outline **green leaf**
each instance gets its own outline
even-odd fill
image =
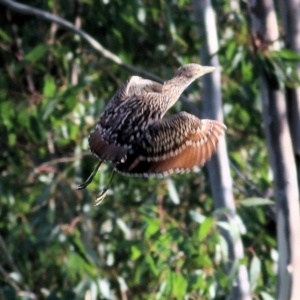
[[[261,262],[257,256],[254,256],[252,259],[250,267],[250,285],[251,291],[254,291],[257,286],[261,270]]]
[[[225,221],[218,221],[217,223],[218,227],[220,227],[225,230],[228,231],[232,230],[231,229],[229,222]]]
[[[169,292],[173,297],[177,297],[177,299],[183,299],[184,296],[186,292],[187,286],[187,281],[183,276],[181,273],[176,273],[171,271],[168,273],[167,280],[167,285],[166,290],[169,290]]]
[[[273,300],[276,299],[269,294],[263,291],[261,292],[260,293],[260,294],[263,300]]]
[[[52,100],[47,103],[47,104],[44,112],[42,118],[43,121],[47,120],[49,116],[54,110],[56,106],[57,102],[57,100]]]
[[[41,44],[37,46],[30,52],[25,56],[25,60],[30,61],[28,62],[36,61],[40,59],[44,56],[47,51],[47,46],[45,44]]]
[[[142,253],[140,249],[141,248],[134,245],[132,246],[131,247],[131,258],[134,260],[138,259],[141,255]]]
[[[196,222],[201,224],[202,223],[203,223],[206,218],[205,216],[196,211],[190,211],[189,214],[192,220]]]
[[[13,108],[13,107],[9,101],[4,101],[6,102],[0,103],[0,111],[3,123],[9,128],[12,128],[14,125],[12,121],[13,115],[14,117],[15,112]]]
[[[37,118],[31,115],[29,119],[30,128],[30,132],[32,136],[33,136],[36,141],[40,141],[42,138],[42,131],[40,127],[41,126]]]
[[[0,28],[0,36],[4,42],[8,42],[9,43],[11,42],[11,38],[9,36],[5,31]]]
[[[202,241],[203,241],[203,240],[209,233],[212,229],[214,222],[215,221],[211,218],[206,218],[205,220],[200,226],[198,234],[199,234],[199,240]]]
[[[44,80],[44,84],[43,93],[44,96],[49,98],[54,97],[56,91],[56,87],[54,79],[52,76],[45,76]]]
[[[238,259],[235,259],[232,265],[231,264],[231,269],[228,276],[229,281],[234,281],[237,275],[239,270],[240,264]]]
[[[149,268],[156,277],[159,273],[159,270],[158,270],[152,257],[149,253],[148,255],[146,255],[145,261],[147,264]]]
[[[253,206],[270,205],[275,205],[274,201],[272,201],[268,199],[256,197],[252,197],[254,198],[249,198],[241,201],[240,204],[247,207]]]
[[[15,145],[16,143],[16,135],[14,133],[10,133],[12,134],[9,134],[9,144],[11,147]]]
[[[225,259],[226,261],[229,257],[229,248],[227,240],[221,235],[219,235],[219,241],[220,239],[219,243],[223,256]]]
[[[288,49],[282,49],[284,50],[276,51],[271,52],[271,57],[278,57],[283,59],[292,61],[297,62],[297,61],[300,62],[300,55],[296,52],[292,50]]]
[[[148,219],[147,226],[145,232],[145,237],[149,238],[151,236],[157,232],[158,231],[159,231],[161,226],[160,225],[160,221],[156,219]]]

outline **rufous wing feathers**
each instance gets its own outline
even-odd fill
[[[144,134],[145,142],[142,141],[133,155],[129,155],[125,163],[121,163],[116,166],[117,171],[126,174],[134,176],[156,176],[188,171],[197,166],[202,166],[205,162],[209,160],[215,151],[219,138],[223,134],[226,127],[223,123],[213,120],[201,120],[192,115],[183,112],[174,116],[162,120],[156,123]]]

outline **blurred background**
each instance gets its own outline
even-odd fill
[[[83,36],[46,19],[42,15],[34,16],[25,11],[6,6],[13,1],[0,1],[0,299],[255,299],[277,299],[278,247],[276,237],[276,213],[273,203],[276,193],[268,143],[263,125],[262,84],[258,79],[263,74],[269,84],[287,95],[298,85],[297,69],[299,57],[287,39],[283,9],[277,5],[270,8],[279,24],[277,49],[269,49],[270,43],[257,39],[250,7],[251,2],[230,0],[202,1],[206,5],[211,27],[204,24],[205,17],[190,0],[138,0],[132,1],[110,0],[91,0],[60,1],[29,0],[26,4],[65,19],[100,43],[109,53],[90,44]],[[151,179],[131,178],[116,174],[107,197],[98,207],[93,206],[96,196],[109,179],[111,166],[104,163],[87,190],[77,191],[75,187],[89,176],[98,160],[89,153],[87,139],[101,113],[114,93],[129,76],[138,75],[147,78],[165,80],[171,78],[179,66],[192,62],[204,64],[199,53],[206,42],[201,32],[211,33],[217,36],[218,49],[209,56],[218,59],[224,121],[228,129],[226,133],[228,160],[232,182],[233,214],[236,208],[235,223],[225,222],[221,216],[230,213],[227,206],[215,208],[207,167],[202,168],[199,172],[173,176],[165,179]],[[198,80],[185,91],[188,101],[178,101],[170,111],[172,115],[183,110],[207,118],[202,108],[201,95],[203,81]],[[239,256],[233,261],[230,255],[230,248],[222,231],[229,231],[234,240],[239,240],[242,248]],[[243,296],[236,298],[232,297],[232,288],[239,284],[239,269],[244,267],[246,281]],[[296,109],[289,105],[288,116]],[[297,150],[290,157],[297,157]],[[300,128],[292,127],[297,132]]]

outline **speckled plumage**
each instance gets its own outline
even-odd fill
[[[116,93],[101,116],[94,132],[90,135],[89,142],[91,151],[100,159],[113,162],[116,170],[124,174],[135,176],[162,176],[177,172],[187,171],[196,166],[201,166],[210,158],[214,151],[219,137],[226,127],[221,122],[210,120],[200,120],[194,116],[184,112],[168,118],[162,119],[167,110],[176,102],[185,88],[195,79],[200,76],[204,67],[195,64],[191,64],[180,68],[173,78],[162,85],[158,83],[135,76],[131,77]]]
[[[162,118],[168,110],[178,99],[187,86],[200,76],[213,71],[214,67],[204,67],[197,64],[189,64],[178,69],[173,78],[162,84],[136,76],[130,77],[115,94],[111,99],[96,126],[95,131],[91,133],[89,140],[90,150],[102,161],[109,161],[113,163],[115,170],[125,175],[146,177],[151,176],[162,177],[170,174],[188,171],[198,166],[202,166],[211,156],[214,152],[219,139],[226,127],[223,123],[213,120],[201,120],[185,111],[167,118]],[[86,187],[92,179],[96,171],[95,169],[88,180],[77,188],[81,189]]]

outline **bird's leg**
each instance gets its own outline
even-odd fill
[[[85,189],[92,181],[97,172],[101,165],[103,161],[101,160],[100,159],[95,168],[86,181],[81,184],[77,186],[77,190]]]
[[[115,169],[113,169],[111,176],[108,183],[97,196],[95,203],[95,206],[99,205],[103,200],[105,197],[110,186],[110,185],[115,173]]]

